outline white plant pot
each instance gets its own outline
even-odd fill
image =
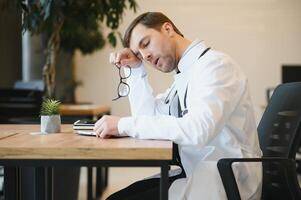
[[[56,133],[60,132],[61,128],[61,120],[60,115],[42,115],[41,118],[41,133],[46,133],[44,134],[51,133]]]

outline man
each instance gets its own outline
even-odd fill
[[[127,65],[131,67],[131,74],[127,82],[131,89],[129,96],[132,116],[121,118],[114,116],[105,116],[98,121],[95,126],[95,131],[98,137],[105,138],[112,136],[125,135],[142,139],[169,139],[178,145],[179,156],[177,160],[180,166],[183,166],[185,173],[176,172],[170,177],[169,199],[175,199],[208,200],[213,199],[217,200],[226,198],[222,183],[217,168],[217,162],[220,158],[229,157],[261,157],[261,152],[259,146],[251,100],[249,93],[247,79],[238,66],[229,56],[209,48],[201,41],[197,40],[193,41],[187,40],[171,21],[163,13],[149,12],[139,16],[129,25],[124,37],[125,48],[110,55],[110,62],[119,66]],[[242,199],[256,199],[260,195],[261,171],[260,164],[251,165],[245,164],[237,164],[234,168]],[[159,193],[159,178],[151,178],[136,183],[112,195],[109,199],[158,199]],[[165,73],[176,72],[172,86],[163,94],[154,97],[150,86],[147,80],[147,74],[144,67],[144,62]]]

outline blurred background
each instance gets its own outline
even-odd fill
[[[255,109],[266,104],[266,89],[281,83],[281,65],[301,65],[301,0],[295,0],[226,0],[168,0],[162,1],[154,0],[152,1],[137,1],[138,7],[136,13],[128,11],[123,14],[123,18],[118,29],[123,34],[127,26],[135,16],[147,11],[161,11],[170,17],[187,38],[193,40],[197,38],[205,41],[208,46],[226,53],[237,61],[248,77]],[[56,87],[62,89],[71,78],[74,84],[62,93],[74,92],[74,102],[87,102],[110,105],[112,114],[123,116],[131,115],[127,99],[121,99],[115,102],[110,101],[115,97],[119,79],[117,70],[109,64],[109,53],[121,48],[121,43],[118,39],[116,49],[107,44],[104,48],[85,55],[76,49],[70,62],[57,70],[57,74],[63,74],[63,81],[58,81]],[[1,24],[0,39],[0,87],[11,86],[17,80],[42,79],[41,71],[43,64],[43,57],[40,62],[37,56],[31,62],[30,67],[35,70],[27,70],[24,65],[28,51],[23,52],[23,70],[22,66],[22,50],[28,41],[25,36],[20,36],[20,22],[17,16],[11,13],[2,12],[0,20]],[[156,94],[165,90],[173,80],[173,75],[158,72],[149,67],[149,78]],[[40,44],[34,36],[31,42],[32,54],[44,54]],[[102,27],[103,32],[109,32],[106,27]],[[66,68],[72,68],[69,72]]]
[[[124,17],[123,22],[120,27],[120,31],[123,33],[127,26],[136,15],[148,11],[161,11],[171,18],[186,37],[192,40],[198,38],[204,40],[208,46],[224,52],[228,54],[237,61],[249,79],[250,88],[255,109],[260,111],[260,106],[266,105],[266,89],[281,83],[281,66],[285,64],[301,65],[301,1],[297,0],[289,0],[285,1],[277,0],[200,0],[173,0],[155,1],[138,1],[139,9],[135,14],[129,12]],[[111,105],[113,114],[125,116],[130,114],[127,98],[114,102],[110,101],[116,94],[116,89],[118,82],[117,70],[109,64],[108,59],[109,53],[116,50],[107,46],[104,49],[91,55],[83,56],[78,51],[75,55],[75,77],[84,84],[76,89],[76,101],[91,101],[97,103],[103,103]],[[173,76],[158,72],[149,67],[148,70],[150,77],[150,81],[153,87],[155,93],[163,92],[173,80]],[[117,48],[122,48],[119,42]]]

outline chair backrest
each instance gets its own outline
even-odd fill
[[[38,90],[18,89],[10,89],[4,88],[6,89],[0,89],[0,123],[14,123],[10,120],[13,119],[38,119],[39,117],[40,107],[42,102],[42,98],[43,92]]]
[[[16,89],[24,89],[35,90],[44,91],[45,87],[45,85],[43,81],[44,80],[38,80],[26,81],[22,81],[20,80],[15,82],[14,87]]]
[[[257,129],[258,130],[260,145],[263,153],[263,157],[280,157],[292,159],[295,159],[296,153],[300,143],[301,130],[300,126],[301,112],[301,82],[297,82],[293,83],[290,83],[279,85],[274,91]],[[293,192],[300,192],[299,188],[294,187],[298,186],[296,170],[295,166],[291,166],[289,169],[281,165],[277,162],[270,163],[263,163],[263,199],[295,199],[289,197],[293,190],[296,190]]]

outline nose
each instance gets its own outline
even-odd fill
[[[151,62],[151,57],[152,59],[151,53],[148,51],[142,51],[140,52],[141,54],[143,59],[147,61]]]

